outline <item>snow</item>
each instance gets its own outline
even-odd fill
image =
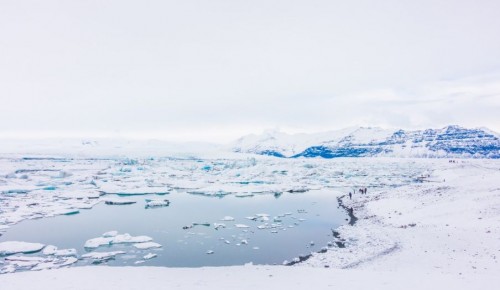
[[[33,243],[17,241],[8,241],[4,242],[0,242],[0,256],[4,255],[8,255],[20,253],[32,253],[37,252],[42,250],[45,246],[44,244],[37,243]]]
[[[4,290],[29,289],[36,285],[38,289],[49,289],[53,290],[64,289],[153,289],[161,288],[168,289],[303,289],[366,289],[371,288],[400,290],[401,289],[496,289],[494,284],[500,282],[500,278],[481,275],[469,278],[457,275],[444,275],[430,271],[416,276],[414,272],[402,271],[396,273],[389,271],[345,270],[274,266],[237,266],[231,267],[203,268],[199,269],[177,268],[135,267],[89,267],[73,268],[39,272],[26,272],[0,276],[0,282]]]

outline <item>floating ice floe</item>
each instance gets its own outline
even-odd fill
[[[105,200],[105,204],[110,205],[127,205],[136,203],[137,202],[132,200],[126,199],[117,198],[113,199],[107,199]]]
[[[26,253],[24,254],[35,253],[41,251],[45,246],[44,244],[38,243],[32,243],[16,241],[8,241],[4,242],[0,242],[0,256],[15,254],[20,253]]]
[[[213,250],[209,250],[205,253],[208,254],[214,254],[214,251]]]
[[[121,255],[126,253],[123,251],[112,251],[110,252],[93,252],[82,255],[82,258],[87,259],[93,259],[93,263],[100,263],[113,259],[118,255]]]
[[[144,243],[139,243],[133,244],[134,247],[138,249],[144,250],[145,249],[159,248],[163,246],[162,245],[154,242],[142,242]]]
[[[148,236],[132,236],[127,233],[125,234],[118,234],[113,236],[101,237],[90,239],[86,241],[84,247],[87,248],[96,248],[102,246],[115,244],[128,243],[143,243],[152,241],[152,238]],[[108,232],[104,234],[110,234],[115,232]]]
[[[170,202],[169,200],[165,199],[146,199],[146,204],[145,208],[163,207],[168,206],[169,206]]]
[[[215,223],[213,224],[215,229],[216,230],[217,230],[221,228],[226,228],[226,225],[223,223]]]
[[[157,257],[157,254],[151,253],[149,253],[145,255],[144,254],[143,259],[147,260]]]
[[[153,240],[151,237],[147,236],[131,236],[131,235],[127,233],[125,234],[120,234],[115,236],[112,240],[112,244],[129,243],[142,243],[149,242]]]
[[[226,216],[222,218],[221,221],[234,221],[235,220],[234,217],[228,216]]]

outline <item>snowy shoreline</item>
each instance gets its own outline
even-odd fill
[[[444,287],[458,289],[495,289],[500,282],[498,261],[500,250],[500,162],[495,160],[465,160],[458,163],[449,163],[445,160],[426,160],[430,168],[430,180],[386,190],[369,189],[366,195],[355,194],[351,200],[344,195],[342,202],[348,207],[352,207],[358,220],[355,225],[344,225],[337,229],[338,240],[345,244],[345,248],[336,247],[324,253],[315,253],[306,261],[290,267],[257,265],[249,266],[192,268],[130,267],[77,267],[49,271],[29,272],[0,275],[1,289],[26,289],[28,285],[38,285],[42,289],[65,289],[72,287],[79,289],[105,288],[110,289],[135,289],[141,286],[182,288],[186,289],[232,287],[243,289],[258,287],[269,289],[279,287],[294,289],[306,287],[324,288],[345,286],[351,289],[361,289],[375,286],[386,289],[433,289]]]

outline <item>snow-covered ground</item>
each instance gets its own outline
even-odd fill
[[[351,200],[347,194],[341,198],[342,204],[353,212],[358,219],[354,225],[346,225],[336,229],[334,245],[324,253],[316,253],[307,261],[286,267],[278,266],[250,265],[229,267],[186,268],[122,267],[76,267],[54,270],[22,272],[0,275],[0,289],[27,289],[36,285],[37,289],[135,289],[158,288],[209,289],[232,288],[243,289],[310,288],[321,289],[347,287],[351,289],[497,289],[500,282],[500,166],[499,160],[461,160],[451,163],[446,159],[402,159],[380,158],[322,160],[301,159],[291,160],[260,158],[240,160],[215,160],[125,161],[109,160],[64,162],[41,160],[2,159],[0,184],[3,193],[0,223],[7,230],[23,219],[63,214],[80,206],[90,207],[105,197],[84,195],[121,189],[134,188],[134,195],[142,187],[146,193],[153,188],[170,189],[183,187],[211,194],[220,191],[229,194],[248,192],[259,194],[298,189],[327,188],[369,188],[365,196],[356,191]],[[55,171],[20,171],[29,162],[29,168],[51,168]],[[244,184],[249,181],[260,181],[256,184]],[[80,197],[71,197],[72,191]],[[408,182],[417,179],[423,182]]]

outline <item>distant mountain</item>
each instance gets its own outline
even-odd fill
[[[500,158],[500,135],[484,128],[480,129],[469,129],[454,125],[438,129],[431,129],[411,131],[401,130],[391,130],[369,127],[359,127],[314,134],[300,134],[290,135],[282,132],[268,131],[260,135],[248,135],[237,140],[231,146],[232,152],[250,153],[287,158],[310,157],[334,158],[341,157],[373,157],[377,156],[396,157],[427,157],[431,158],[438,157],[461,158],[490,158],[495,159]]]

